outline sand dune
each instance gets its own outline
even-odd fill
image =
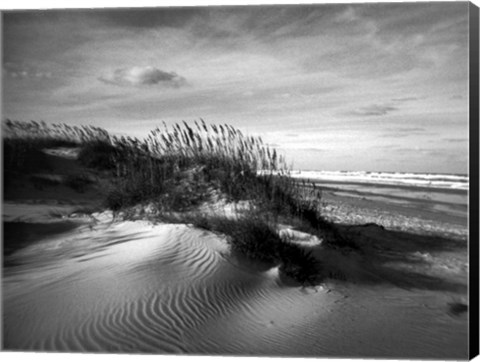
[[[127,221],[111,212],[92,213],[104,188],[100,180],[81,192],[60,185],[38,188],[26,179],[11,186],[10,197],[4,204],[3,343],[6,350],[203,354],[332,357],[462,359],[467,357],[468,326],[467,285],[468,264],[465,220],[448,214],[433,214],[429,207],[414,209],[410,206],[325,192],[325,215],[336,221],[343,236],[353,239],[361,250],[347,252],[326,246],[322,238],[298,231],[290,225],[278,225],[279,234],[313,253],[323,266],[326,277],[322,285],[305,289],[281,274],[278,267],[255,263],[231,251],[224,236],[180,224],[155,224],[145,220]],[[61,149],[47,154],[56,176],[62,170],[81,171],[71,150]],[[249,203],[232,204],[220,201],[200,208],[199,212],[209,215],[235,216],[237,212],[248,212]],[[150,205],[139,205],[128,215],[140,218],[156,211]]]
[[[433,290],[404,289],[387,283],[336,283],[329,281],[317,288],[302,288],[286,281],[279,275],[278,268],[255,267],[232,254],[222,237],[184,225],[154,224],[144,221],[130,221],[114,222],[110,213],[95,214],[96,225],[87,224],[19,250],[6,258],[14,265],[4,270],[4,348],[11,350],[143,352],[148,353],[244,354],[285,356],[428,357],[453,358],[463,356],[466,350],[467,332],[464,313],[459,316],[446,313],[448,302],[455,302],[455,295]]]

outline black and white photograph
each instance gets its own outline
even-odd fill
[[[380,359],[467,360],[478,353],[478,341],[470,340],[478,325],[478,6],[467,1],[444,2],[387,2],[171,5],[148,7],[43,8],[1,9],[2,59],[2,315],[2,351],[158,355]]]

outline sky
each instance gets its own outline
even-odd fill
[[[468,173],[468,2],[437,2],[430,3],[340,4],[204,7],[21,11],[3,12],[2,119],[43,120],[48,123],[87,124],[103,127],[114,133],[142,137],[164,121],[168,124],[203,119],[208,123],[228,123],[251,135],[260,135],[265,142],[281,151],[295,170],[352,170],[451,173]]]

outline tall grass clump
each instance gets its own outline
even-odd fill
[[[7,119],[2,123],[2,134],[3,162],[4,168],[3,176],[5,192],[20,177],[42,171],[49,170],[50,166],[47,160],[47,156],[41,151],[46,148],[67,147],[78,147],[89,142],[103,140],[108,140],[110,136],[107,131],[97,127],[87,126],[71,126],[64,124],[48,124],[44,122],[37,122],[33,121],[27,122],[14,121]]]
[[[277,157],[277,153],[265,146],[259,137],[244,136],[240,131],[228,125],[208,125],[202,120],[191,125],[185,122],[170,127],[156,128],[143,140],[130,137],[111,137],[109,141],[114,150],[105,149],[103,153],[114,159],[115,171],[118,182],[113,193],[109,198],[114,203],[106,202],[109,206],[119,208],[143,201],[158,201],[162,208],[184,209],[207,200],[213,190],[219,190],[226,199],[237,200],[251,198],[258,189],[258,170],[262,169],[275,170],[283,161],[283,157]],[[98,158],[101,152],[87,152]],[[120,192],[123,196],[119,197]]]
[[[188,221],[196,227],[211,231],[218,232],[227,236],[227,241],[230,245],[232,250],[246,257],[251,260],[265,263],[270,266],[279,266],[280,273],[303,285],[317,285],[322,279],[322,275],[323,271],[320,262],[313,256],[311,252],[305,250],[299,246],[280,237],[274,225],[264,220],[260,215],[251,215],[239,217],[234,219],[222,216],[209,217],[198,215],[189,218]]]
[[[112,136],[103,128],[88,126],[71,126],[64,124],[47,124],[43,122],[22,122],[6,120],[3,128],[6,168],[30,170],[40,163],[28,164],[28,160],[43,156],[39,153],[34,157],[33,152],[41,148],[64,146],[80,146],[79,162],[94,169],[110,171],[115,179],[105,204],[115,210],[146,201],[158,203],[159,209],[187,209],[209,199],[213,191],[219,191],[223,197],[231,201],[248,200],[257,208],[274,215],[289,217],[294,216],[309,224],[314,229],[328,229],[332,226],[322,218],[320,210],[320,192],[314,185],[300,184],[291,178],[284,157],[264,144],[261,138],[246,135],[228,124],[208,125],[201,119],[192,123],[182,122],[167,128],[165,123],[151,131],[144,140],[123,136]]]
[[[164,124],[162,128],[157,127],[142,141],[129,137],[112,137],[112,142],[124,159],[116,161],[118,175],[123,181],[121,187],[125,192],[140,195],[131,199],[125,198],[126,206],[133,201],[137,202],[141,198],[157,199],[161,192],[162,207],[173,208],[184,208],[189,206],[189,198],[193,206],[208,199],[210,190],[218,190],[229,201],[249,200],[257,208],[277,215],[294,216],[305,220],[316,228],[325,228],[330,226],[320,215],[320,191],[314,186],[300,185],[290,175],[284,157],[264,144],[261,138],[244,135],[240,130],[228,125],[207,125],[202,119],[192,125],[185,122],[168,127]]]
[[[90,126],[71,126],[63,123],[55,124],[57,123],[48,124],[43,121],[39,122],[33,121],[25,122],[6,119],[2,124],[2,137],[6,140],[13,139],[27,141],[34,144],[40,144],[46,146],[57,147],[77,145],[96,140],[109,140],[110,136],[108,132],[100,127]]]
[[[279,259],[278,247],[282,242],[282,240],[276,231],[274,226],[256,217],[246,217],[230,218],[222,216],[207,217],[198,215],[189,218],[189,222],[199,228],[224,234],[228,236],[228,242],[233,250],[253,260],[271,264],[279,264]]]
[[[290,278],[303,285],[316,285],[322,281],[323,277],[323,270],[322,265],[313,255],[311,251],[307,251],[297,245],[284,240],[278,246],[279,250],[278,252],[281,260],[280,273]]]
[[[151,131],[144,139],[111,135],[102,128],[87,126],[71,126],[63,124],[47,124],[43,122],[20,122],[7,120],[4,124],[5,165],[7,169],[24,164],[25,169],[33,167],[24,162],[31,158],[28,150],[59,146],[75,146],[80,148],[78,161],[87,167],[106,172],[111,175],[111,186],[104,201],[107,207],[117,210],[143,202],[154,203],[160,211],[181,211],[191,209],[206,201],[212,201],[215,195],[230,201],[248,200],[255,212],[269,216],[275,221],[279,218],[295,218],[312,230],[320,232],[328,232],[336,238],[336,228],[322,217],[320,204],[321,194],[314,184],[296,181],[291,177],[284,157],[263,143],[260,137],[244,135],[241,131],[227,124],[209,125],[201,119],[192,123],[182,122],[169,127],[165,123]],[[260,230],[256,230],[265,240],[274,240]],[[246,222],[236,220],[240,224]]]
[[[95,141],[90,141],[83,144],[80,151],[78,155],[78,161],[82,164],[87,167],[93,168],[101,170],[113,170],[118,159],[118,149],[108,142],[104,140],[93,140]]]
[[[97,127],[87,126],[71,126],[64,124],[47,124],[44,122],[37,122],[33,121],[27,122],[14,121],[7,119],[2,124],[2,136],[4,156],[4,166],[6,170],[13,172],[27,172],[32,171],[43,165],[44,156],[39,151],[46,148],[65,147],[76,147],[94,141],[104,140],[108,141],[110,136],[107,131]]]

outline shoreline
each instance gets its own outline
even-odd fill
[[[322,195],[324,215],[328,219],[341,224],[360,224],[375,223],[394,230],[407,231],[422,234],[435,235],[458,238],[466,241],[468,236],[467,218],[465,215],[459,216],[452,215],[450,211],[446,212],[442,212],[430,207],[425,207],[425,201],[422,208],[401,204],[390,203],[386,200],[379,201],[366,197],[359,197],[347,195],[342,195],[337,192],[325,191]],[[417,201],[422,204],[421,200]]]
[[[411,185],[399,183],[384,183],[369,181],[371,182],[351,181],[332,180],[324,179],[314,179],[303,177],[295,177],[294,179],[300,182],[306,181],[304,182],[314,183],[319,186],[322,187],[326,185],[348,185],[369,187],[384,188],[394,188],[401,189],[406,191],[417,190],[415,191],[433,192],[437,192],[457,194],[462,194],[468,193],[468,189],[461,188],[445,187],[433,187],[418,185]]]

